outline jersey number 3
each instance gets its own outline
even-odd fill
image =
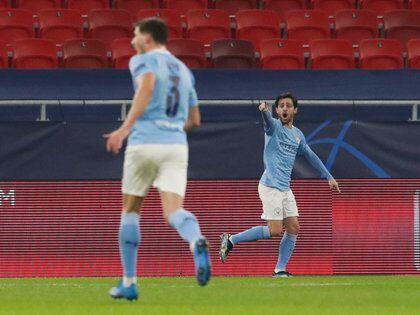
[[[167,95],[166,106],[166,115],[169,117],[175,117],[178,111],[180,98],[179,87],[180,78],[177,74],[179,69],[177,64],[168,63],[168,66],[170,73],[169,79],[171,84],[169,94]]]

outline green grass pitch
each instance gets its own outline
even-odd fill
[[[123,300],[113,300],[108,295],[108,289],[118,281],[114,278],[0,278],[0,314],[128,314],[170,314],[229,315],[308,314],[420,314],[420,277],[416,276],[319,276],[315,277],[297,276],[292,278],[250,277],[214,277],[207,287],[198,287],[195,278],[183,277],[140,278],[139,282],[140,286],[140,299],[134,302]]]

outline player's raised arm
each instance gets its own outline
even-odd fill
[[[300,149],[301,154],[305,156],[305,158],[309,161],[311,165],[320,171],[322,175],[322,177],[327,179],[331,190],[335,190],[339,192],[341,192],[338,184],[320,159],[312,150],[306,142],[307,141],[303,140]]]
[[[264,128],[265,132],[269,135],[273,133],[275,126],[275,121],[273,117],[269,108],[269,104],[266,102],[262,102],[258,107],[261,112],[263,119]]]

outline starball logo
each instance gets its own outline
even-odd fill
[[[316,138],[317,135],[329,125],[331,124],[331,120],[325,121],[313,131],[306,137],[307,143],[312,147],[321,144],[332,144],[332,148],[325,165],[330,172],[340,149],[345,151],[357,159],[375,174],[379,178],[390,178],[391,176],[381,167],[362,152],[358,149],[349,143],[345,141],[345,137],[347,133],[352,125],[353,121],[349,120],[344,123],[336,138]]]

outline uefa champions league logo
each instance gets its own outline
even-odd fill
[[[333,144],[333,147],[328,157],[326,164],[327,168],[330,172],[339,150],[343,149],[352,155],[368,168],[379,178],[391,178],[391,176],[382,168],[363,153],[352,145],[344,141],[345,136],[351,126],[353,121],[350,120],[345,122],[338,135],[337,138],[324,138],[314,139],[316,135],[332,122],[328,119],[319,126],[307,136],[307,143],[312,146],[319,144]],[[416,269],[420,271],[420,189],[417,189],[414,194],[413,199],[413,223],[414,249],[414,264]]]
[[[368,168],[379,178],[390,178],[391,176],[382,168],[363,153],[352,145],[344,141],[345,136],[351,126],[353,121],[351,120],[345,122],[337,137],[338,138],[326,138],[314,139],[315,136],[327,126],[331,123],[331,119],[324,122],[307,136],[307,141],[310,146],[314,146],[318,144],[333,144],[333,147],[328,157],[327,161],[325,165],[330,172],[337,156],[339,150],[343,149],[352,155],[361,162]]]

